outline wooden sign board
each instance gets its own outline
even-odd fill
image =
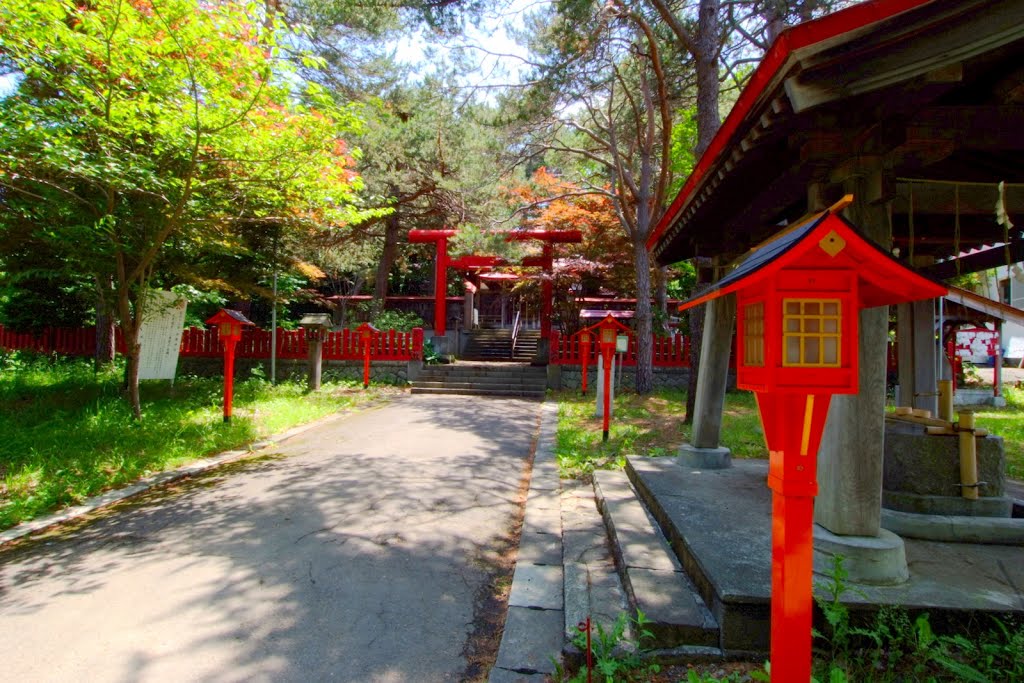
[[[147,300],[147,308],[140,330],[140,356],[139,379],[163,379],[174,380],[184,324],[187,301],[173,292],[157,290],[152,290]]]

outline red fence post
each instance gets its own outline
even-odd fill
[[[422,328],[417,327],[412,329],[412,359],[422,359],[423,353],[424,333]]]

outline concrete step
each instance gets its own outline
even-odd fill
[[[632,607],[643,612],[650,621],[649,628],[654,635],[654,643],[645,643],[645,647],[664,648],[687,648],[711,656],[720,655],[720,630],[717,622],[677,559],[658,527],[638,498],[626,474],[618,471],[599,471],[594,473],[595,496],[602,513],[622,580]]]

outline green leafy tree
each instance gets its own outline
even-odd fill
[[[9,212],[0,221],[0,231],[15,220],[35,223],[33,237],[60,255],[63,269],[87,273],[112,286],[97,289],[105,307],[118,319],[128,350],[127,388],[135,417],[142,417],[138,391],[139,330],[149,290],[168,250],[197,255],[212,247],[230,251],[240,231],[268,223],[286,230],[344,225],[361,219],[353,194],[360,185],[343,137],[356,127],[359,119],[326,96],[321,88],[302,81],[279,55],[280,24],[275,17],[233,0],[208,4],[197,0],[99,0],[78,4],[57,0],[0,5],[0,61],[19,78],[16,91],[0,101],[0,186]]]
[[[653,324],[651,260],[646,243],[664,210],[671,174],[672,111],[678,107],[685,92],[677,89],[676,82],[686,82],[673,74],[673,47],[650,17],[620,2],[601,4],[586,1],[561,3],[548,14],[535,16],[533,52],[539,65],[531,80],[535,85],[522,100],[523,115],[529,123],[527,156],[545,156],[554,167],[573,172],[573,180],[582,190],[607,197],[627,239],[633,265],[637,303],[634,321],[638,345],[636,388],[639,394],[653,390]]]

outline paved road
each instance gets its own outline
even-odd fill
[[[383,407],[321,425],[287,441],[273,451],[282,455],[225,469],[69,532],[0,553],[0,676],[8,681],[83,680],[124,681],[300,681],[420,682],[462,680],[467,676],[466,646],[477,620],[473,602],[486,589],[495,551],[509,531],[518,509],[520,480],[536,439],[540,403],[513,400],[410,396]]]

